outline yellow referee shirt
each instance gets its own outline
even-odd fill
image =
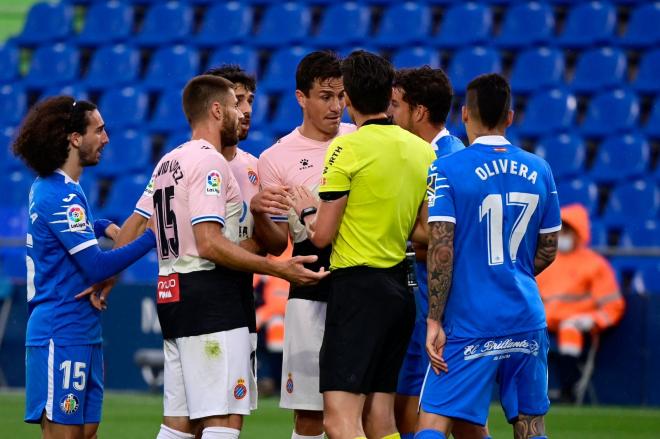
[[[427,170],[436,157],[429,143],[384,119],[370,120],[355,132],[335,138],[328,149],[319,193],[323,199],[323,193],[348,192],[348,200],[338,233],[332,244],[331,269],[345,268],[355,266],[368,266],[378,268],[390,268],[405,259],[406,244],[426,192]]]

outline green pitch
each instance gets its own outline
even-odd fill
[[[558,439],[602,439],[606,438],[619,439],[656,439],[660,437],[660,410],[610,407],[590,407],[578,408],[566,406],[554,406],[547,418],[547,429],[550,437]],[[155,438],[160,423],[161,403],[161,396],[137,394],[107,393],[104,405],[104,415],[99,434],[100,438],[144,439]],[[291,416],[289,412],[278,408],[276,399],[260,400],[260,407],[256,413],[247,418],[241,439],[289,439],[291,434]],[[38,426],[24,424],[22,420],[24,403],[23,393],[0,393],[0,430],[2,438],[40,438]],[[491,409],[490,426],[492,435],[495,439],[512,437],[511,428],[506,422],[499,406],[493,405]]]

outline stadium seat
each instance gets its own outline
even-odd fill
[[[591,221],[591,234],[590,247],[608,247],[608,230],[602,222],[598,221]]]
[[[639,48],[656,47],[660,42],[660,26],[657,25],[660,23],[660,2],[655,1],[643,4],[634,9],[628,22],[627,29],[623,36],[618,40],[618,44],[626,47]]]
[[[645,294],[660,294],[660,265],[656,264],[652,264],[642,268],[636,273],[632,283],[633,288],[636,293]]]
[[[5,188],[11,188],[11,190],[6,190],[0,191],[0,206],[17,206],[28,207],[28,198],[30,189],[35,177],[24,167],[23,169],[14,171],[0,175],[0,187]]]
[[[0,174],[5,174],[12,171],[24,169],[25,165],[17,158],[12,154],[12,144],[17,133],[17,129],[12,126],[8,126],[0,129]]]
[[[660,248],[660,223],[658,220],[650,219],[651,220],[633,221],[625,225],[620,241],[620,245],[626,248],[643,247],[656,247]]]
[[[167,137],[164,148],[163,153],[168,152],[177,147],[187,142],[191,139],[191,132],[189,128],[170,133]]]
[[[439,47],[454,48],[485,43],[491,38],[490,34],[492,26],[492,16],[489,8],[481,3],[467,2],[469,3],[457,3],[448,9],[442,21],[440,29],[436,36],[432,39]]]
[[[146,119],[149,106],[149,96],[144,90],[138,87],[126,86],[126,87],[110,89],[103,94],[99,102],[99,108],[101,109],[104,119],[108,120],[108,125],[111,129],[128,127],[143,128]]]
[[[323,16],[320,23],[318,33],[311,39],[310,43],[320,47],[328,47],[335,48],[352,44],[356,44],[367,38],[370,22],[370,9],[360,3],[350,1],[335,3],[328,7]]]
[[[303,3],[291,2],[275,3],[269,6],[264,13],[259,29],[254,36],[250,39],[250,43],[258,46],[276,48],[303,42],[309,37],[312,20],[311,13],[307,5]]]
[[[657,218],[658,211],[660,207],[660,192],[657,187],[655,182],[651,180],[638,180],[633,182],[627,182],[617,185],[612,192],[606,206],[603,216],[603,220],[608,224],[615,226],[624,226],[634,219],[638,221]]]
[[[562,52],[554,48],[533,48],[519,54],[516,58],[511,75],[511,86],[514,93],[520,93],[524,94],[534,92],[542,88],[555,87],[561,83],[565,67],[564,57]]]
[[[34,89],[42,89],[49,86],[73,82],[79,76],[79,51],[75,48],[69,45],[61,43],[53,45],[39,47],[33,54],[30,68],[28,73],[23,82],[27,88]]]
[[[616,22],[616,10],[610,3],[598,1],[582,2],[575,2],[569,13],[562,33],[556,40],[558,44],[564,47],[577,48],[584,48],[599,43],[608,43],[612,38]]]
[[[155,52],[151,60],[142,84],[147,90],[161,89],[172,87],[183,87],[187,81],[199,73],[200,65],[200,61],[199,54],[195,48],[182,45],[176,45],[161,48]]]
[[[499,73],[501,70],[501,62],[498,52],[493,49],[485,47],[477,47],[463,49],[457,52],[454,56],[451,62],[447,73],[452,82],[456,94],[463,95],[468,83],[477,76],[481,74],[495,72]]]
[[[269,119],[269,103],[270,99],[268,95],[259,93],[255,98],[252,105],[252,111],[250,123],[251,125],[251,129],[260,129],[264,127]],[[249,136],[252,132],[251,130]]]
[[[146,285],[152,286],[158,281],[158,259],[156,250],[152,250],[133,264],[126,268],[121,275],[121,280],[125,283],[129,284]]]
[[[430,9],[426,4],[411,1],[408,1],[392,5],[385,10],[379,27],[375,34],[369,41],[379,47],[390,47],[395,48],[408,46],[412,44],[419,44],[426,43],[430,36],[431,30],[431,21],[432,15]]]
[[[47,88],[40,96],[39,100],[43,100],[49,97],[61,96],[63,95],[72,97],[77,100],[89,100],[89,95],[85,87],[76,82],[76,83],[64,85],[59,85]]]
[[[156,132],[162,132],[169,133],[178,131],[189,130],[182,108],[182,88],[168,88],[161,92],[156,105],[154,113],[149,123],[149,129]]]
[[[594,49],[584,52],[577,62],[573,79],[570,86],[573,91],[579,94],[583,93],[588,94],[597,92],[605,88],[617,86],[623,82],[626,71],[627,64],[625,55],[621,50],[607,47]]]
[[[617,132],[629,131],[635,128],[639,115],[640,108],[639,101],[635,93],[622,89],[618,89],[611,91],[607,91],[597,95],[590,102],[585,119],[581,126],[581,131],[585,136],[598,138]]]
[[[577,102],[575,97],[564,89],[557,88],[552,90],[542,91],[537,93],[532,96],[528,102],[521,122],[518,126],[520,134],[525,137],[540,137],[551,133],[564,132],[569,130],[574,123],[577,106]]]
[[[206,10],[201,27],[198,33],[192,37],[191,41],[200,46],[205,47],[220,47],[229,44],[234,44],[242,42],[249,37],[253,22],[253,13],[252,8],[239,1],[230,1],[217,4]]]
[[[110,141],[103,150],[101,162],[94,168],[94,172],[97,176],[104,177],[113,177],[134,174],[151,173],[153,168],[151,161],[152,150],[150,137],[143,131],[139,131],[131,129],[120,129],[111,132],[109,137]]]
[[[26,249],[24,245],[20,247],[0,247],[0,265],[4,274],[15,282],[24,282],[27,276],[26,263]]]
[[[433,48],[417,46],[419,47],[414,47],[404,48],[400,50],[393,56],[392,61],[393,65],[397,68],[412,68],[427,65],[433,68],[440,68],[440,57],[438,51]]]
[[[640,93],[647,94],[655,94],[660,93],[660,82],[658,79],[660,76],[660,49],[645,52],[641,59],[635,80],[632,83],[633,88]]]
[[[27,110],[28,106],[27,94],[23,88],[18,85],[7,84],[0,86],[0,126],[16,125],[20,122]]]
[[[24,240],[27,232],[27,227],[29,219],[28,214],[28,208],[27,203],[22,206],[0,206],[0,223],[4,226],[0,228],[0,239],[9,239]]]
[[[235,45],[233,46],[223,47],[212,53],[209,58],[207,69],[218,67],[224,64],[238,64],[247,72],[254,75],[257,73],[258,63],[258,52],[249,46],[241,45]]]
[[[14,44],[8,43],[0,44],[0,84],[14,81],[19,77],[20,57],[19,49]]]
[[[544,44],[552,40],[555,22],[552,8],[547,4],[535,1],[516,4],[510,7],[507,11],[506,16],[499,35],[495,42],[499,46],[505,48],[518,49],[533,45]]]
[[[294,93],[286,93],[280,100],[274,113],[274,116],[270,126],[275,132],[282,133],[287,133],[300,124],[302,120],[302,111]]]
[[[140,51],[129,45],[120,44],[100,48],[93,53],[88,72],[83,81],[86,86],[92,89],[104,89],[131,83],[137,80],[140,72]]]
[[[193,8],[186,2],[167,1],[169,2],[157,3],[148,9],[140,32],[134,37],[133,41],[139,45],[144,46],[157,46],[182,42],[186,40],[192,32],[193,22]]]
[[[83,28],[76,39],[76,43],[81,46],[96,46],[120,42],[130,37],[133,27],[134,12],[131,5],[121,1],[115,0],[111,0],[106,2],[100,2],[91,4],[87,11]]]
[[[299,47],[281,49],[271,55],[270,61],[265,71],[259,84],[259,88],[260,92],[282,92],[286,90],[290,91],[295,90],[295,74],[298,63],[309,51],[308,49]]]
[[[95,167],[91,167],[86,169],[81,176],[79,182],[90,206],[95,215],[95,218],[102,218],[98,215],[103,213],[102,212],[99,206],[101,195],[101,181],[95,176],[94,171]]]
[[[117,223],[120,224],[131,214],[136,204],[143,192],[150,178],[149,174],[136,174],[134,175],[128,175],[120,177],[113,183],[103,209],[103,215]]]
[[[586,148],[583,140],[579,136],[572,134],[567,134],[551,135],[541,140],[538,144],[535,151],[538,155],[544,158],[550,165],[555,179],[563,179],[577,177],[584,174],[586,155]]]
[[[16,43],[22,46],[34,46],[63,40],[67,38],[72,34],[73,26],[73,8],[67,2],[41,2],[33,5],[28,13],[23,29],[14,39]]]
[[[257,157],[266,149],[273,145],[277,139],[269,131],[251,130],[247,139],[240,142],[240,148],[252,154]],[[295,127],[296,126],[292,126],[291,130]]]
[[[563,206],[576,203],[582,204],[589,212],[592,217],[596,212],[598,205],[598,188],[595,183],[588,179],[584,178],[575,178],[577,179],[561,180],[557,180],[556,184],[560,203]]]
[[[650,149],[649,144],[645,138],[637,134],[627,134],[623,135],[614,135],[607,138],[599,147],[593,166],[590,171],[590,176],[596,183],[609,183],[625,179],[638,178],[643,177],[649,166],[650,160]]]
[[[646,135],[654,139],[660,139],[660,96],[655,101],[654,105],[644,127],[644,131]]]

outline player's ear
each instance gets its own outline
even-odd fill
[[[304,93],[300,90],[297,89],[295,92],[295,95],[298,103],[303,110],[305,107],[306,101],[306,97]]]
[[[420,122],[424,121],[424,120],[428,115],[428,108],[422,105],[416,105],[415,108],[414,113],[413,111],[415,121],[419,123]]]
[[[506,126],[507,128],[511,126],[513,122],[514,112],[513,110],[509,110],[507,115],[506,122]]]
[[[461,109],[462,122],[465,124],[468,121],[469,117],[467,108],[464,104]]]
[[[220,121],[222,121],[224,113],[223,111],[223,107],[219,101],[213,101],[211,105],[210,114],[213,119]]]
[[[79,148],[81,144],[82,139],[81,138],[81,134],[77,132],[73,132],[68,135],[69,144],[76,148]]]

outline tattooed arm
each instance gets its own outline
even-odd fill
[[[543,271],[554,261],[557,252],[558,238],[558,232],[552,232],[554,233],[539,234],[534,261],[535,275],[539,274]]]
[[[441,323],[452,281],[454,252],[454,234],[455,224],[448,222],[434,222],[430,224],[430,232],[427,258],[428,278],[429,310],[428,318]]]

